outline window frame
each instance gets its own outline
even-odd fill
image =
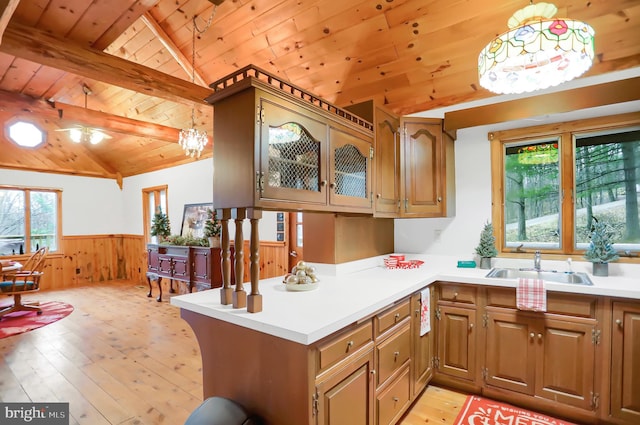
[[[25,221],[25,238],[24,255],[28,256],[32,254],[30,243],[27,242],[31,240],[31,224],[30,220],[31,216],[31,205],[30,192],[46,192],[55,193],[56,197],[56,214],[57,214],[55,239],[57,249],[48,251],[51,254],[64,252],[62,250],[62,190],[60,189],[36,187],[29,187],[9,185],[0,185],[0,189],[5,190],[14,190],[23,191],[25,195],[25,209],[24,213]]]
[[[142,189],[143,215],[143,219],[144,239],[147,243],[151,243],[151,229],[152,219],[157,208],[160,205],[161,193],[163,190],[165,194],[165,205],[161,205],[163,210],[168,217],[169,196],[168,189],[168,185],[162,185]],[[154,194],[154,211],[149,211],[149,200],[152,193]]]
[[[500,257],[529,258],[534,251],[538,250],[545,254],[552,259],[564,259],[574,256],[583,256],[585,250],[576,248],[574,233],[575,211],[574,201],[575,189],[575,145],[574,141],[575,137],[587,133],[599,131],[612,131],[640,125],[640,112],[632,113],[565,122],[488,133],[490,145],[492,186],[491,190],[492,208],[492,220],[497,249]],[[505,181],[505,144],[530,141],[548,137],[558,137],[559,143],[560,179],[561,201],[560,210],[561,220],[560,224],[561,228],[560,249],[519,249],[506,246],[504,239],[504,198],[505,194],[503,185]],[[634,257],[621,257],[619,261],[624,262],[640,263],[639,255],[636,251]]]

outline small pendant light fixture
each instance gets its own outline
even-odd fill
[[[530,92],[558,85],[580,76],[591,67],[594,56],[594,29],[586,23],[570,19],[552,18],[557,12],[557,8],[554,4],[540,2],[534,5],[532,1],[529,5],[515,12],[508,21],[509,31],[500,35],[490,42],[479,54],[478,63],[479,80],[482,87],[499,94],[513,94]]]
[[[195,129],[195,107],[193,107],[191,113],[191,128],[187,129],[181,129],[179,137],[179,144],[183,149],[186,155],[192,158],[199,158],[205,146],[208,142],[207,132]],[[191,82],[195,84],[195,50],[196,30],[199,34],[203,34],[209,27],[215,13],[217,5],[214,4],[213,10],[206,26],[203,30],[198,29],[196,21],[198,15],[194,15],[192,22],[193,26],[192,33],[192,47],[191,76]]]

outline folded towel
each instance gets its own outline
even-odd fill
[[[541,279],[533,279],[519,278],[516,291],[517,303],[517,308],[520,310],[527,310],[541,312],[545,312],[547,303],[546,296],[546,291],[544,281]]]

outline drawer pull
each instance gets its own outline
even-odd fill
[[[455,300],[458,296],[458,294],[456,291],[453,295],[453,297]]]
[[[401,352],[397,351],[395,352],[394,353],[394,357],[396,358],[401,354],[399,353]]]
[[[376,372],[373,368],[370,373],[375,376],[376,374]]]
[[[347,346],[347,350],[351,348],[352,346],[353,348],[354,342],[355,341],[351,340],[349,342],[348,340]]]
[[[394,317],[395,321],[397,322],[399,320],[400,316],[399,312],[398,314],[397,312]]]
[[[392,399],[394,402],[398,402],[399,400],[399,398],[398,397],[393,397]]]

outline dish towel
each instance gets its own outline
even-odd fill
[[[430,304],[430,298],[429,287],[421,291],[421,295],[420,330],[420,337],[431,331],[430,312],[429,308]]]
[[[519,278],[516,292],[517,302],[517,308],[520,310],[525,310],[541,312],[545,312],[547,305],[546,292],[544,280],[540,279],[535,279]]]

